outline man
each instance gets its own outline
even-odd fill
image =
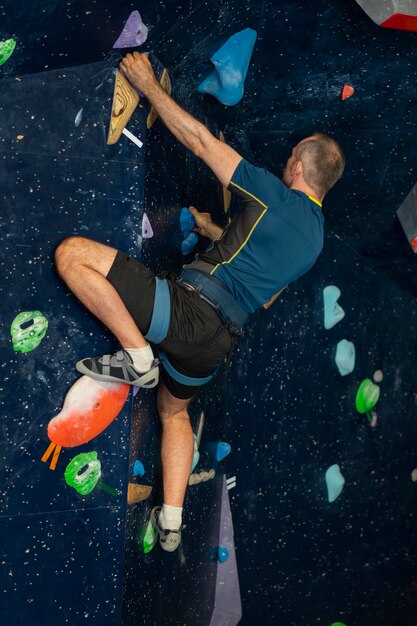
[[[174,136],[208,165],[222,184],[243,199],[243,208],[231,223],[223,230],[212,222],[210,215],[190,208],[196,220],[196,231],[211,240],[211,246],[182,271],[180,278],[159,279],[138,262],[110,247],[79,237],[72,237],[63,241],[56,250],[56,262],[59,273],[80,301],[111,330],[123,348],[114,355],[83,359],[75,366],[82,373],[103,381],[121,381],[144,387],[157,386],[159,378],[159,360],[155,359],[149,342],[158,347],[162,379],[157,391],[157,405],[163,428],[161,453],[163,470],[164,504],[152,510],[151,517],[155,537],[166,551],[175,551],[181,540],[182,507],[193,458],[193,436],[187,409],[191,399],[229,354],[235,337],[239,336],[248,314],[275,298],[285,285],[302,275],[313,265],[323,246],[323,220],[321,205],[324,196],[340,177],[344,168],[344,155],[339,145],[327,135],[316,134],[303,140],[294,147],[285,168],[282,182],[266,170],[252,166],[230,147],[216,139],[209,130],[176,104],[160,87],[147,56],[136,52],[126,55],[119,66],[131,83],[142,91]]]

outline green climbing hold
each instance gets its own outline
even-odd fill
[[[12,54],[14,50],[16,45],[16,41],[13,39],[10,39],[0,42],[0,65],[4,64],[10,57]]]
[[[14,350],[18,352],[26,353],[31,351],[38,347],[45,335],[48,327],[48,321],[40,311],[33,311],[19,313],[12,322],[10,331]]]
[[[72,487],[79,493],[82,495],[87,495],[93,491],[99,480],[101,475],[101,464],[97,457],[97,452],[93,451],[88,453],[82,453],[73,458],[68,465],[65,471],[64,477],[68,485]]]
[[[358,389],[356,397],[356,408],[358,412],[362,414],[367,413],[376,405],[380,396],[380,387],[374,384],[370,379],[366,378],[361,383]]]
[[[346,625],[340,622],[335,622],[337,623],[334,623],[330,626],[346,626]]]

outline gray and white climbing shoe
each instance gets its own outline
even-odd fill
[[[150,517],[150,523],[152,526],[154,541],[154,545],[156,542],[159,534],[159,541],[161,546],[165,551],[172,552],[177,549],[181,542],[181,532],[184,527],[182,526],[177,530],[164,529],[159,526],[159,515],[162,508],[157,506],[152,509]]]
[[[121,350],[112,355],[107,355],[82,359],[76,363],[76,369],[81,373],[91,377],[96,380],[108,382],[121,382],[140,387],[149,388],[155,387],[159,381],[159,361],[154,359],[149,370],[145,372],[140,372],[134,368],[132,359],[127,351]]]

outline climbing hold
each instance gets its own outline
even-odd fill
[[[0,65],[4,64],[10,57],[12,54],[14,50],[16,45],[16,41],[13,38],[0,42]]]
[[[128,504],[133,504],[146,499],[151,495],[153,488],[147,485],[141,485],[133,483],[128,483],[128,491],[127,500]]]
[[[190,486],[198,484],[202,482],[206,482],[214,478],[215,476],[215,471],[216,470],[212,469],[209,471],[203,471],[199,473],[194,473],[190,475],[188,483]]]
[[[337,345],[335,361],[338,368],[340,374],[343,376],[350,374],[353,370],[355,366],[355,347],[353,343],[343,339]]]
[[[130,15],[126,22],[124,27],[119,37],[113,46],[113,49],[126,48],[133,48],[141,45],[146,41],[148,34],[148,28],[143,22],[141,17],[139,11],[135,10]]]
[[[417,203],[417,182],[405,198],[400,206],[397,210],[396,213],[406,237],[414,253],[417,253],[417,213],[416,209]]]
[[[345,483],[345,479],[341,473],[339,465],[336,464],[329,467],[326,472],[325,477],[327,487],[328,495],[328,499],[329,503],[334,502],[339,496],[343,489]]]
[[[16,139],[19,141],[23,139],[24,137],[24,135],[17,135]]]
[[[344,318],[345,314],[343,310],[337,302],[337,301],[341,294],[341,292],[338,287],[331,285],[324,288],[323,292],[324,306],[324,325],[326,329],[330,329],[333,327]]]
[[[101,464],[97,457],[97,452],[93,451],[88,453],[82,453],[73,458],[67,466],[64,475],[65,480],[69,486],[73,487],[80,495],[87,495],[96,487],[101,475]]]
[[[343,101],[349,98],[353,95],[355,90],[354,89],[352,86],[345,84],[343,87],[341,94],[341,98]]]
[[[218,551],[217,549],[218,557],[218,561],[221,563],[225,562],[229,557],[229,552],[227,548],[223,546],[218,546]]]
[[[107,145],[111,145],[117,143],[128,121],[136,108],[139,101],[139,95],[123,75],[118,71],[115,72],[115,79],[111,117],[107,141]]]
[[[377,415],[376,411],[372,411],[371,413],[371,417],[369,422],[369,426],[374,429],[377,425]]]
[[[346,626],[346,625],[340,622],[335,622],[337,623],[334,623],[330,626]]]
[[[186,255],[190,254],[193,250],[198,241],[199,237],[197,233],[193,232],[192,232],[183,240],[181,245],[182,255]]]
[[[417,468],[416,468],[412,470],[411,475],[411,479],[413,482],[417,482]]]
[[[143,214],[142,223],[142,238],[145,239],[152,238],[154,233],[148,217],[146,213]]]
[[[253,48],[256,40],[257,34],[253,29],[248,28],[237,33],[228,39],[225,43],[210,59],[214,66],[214,71],[199,85],[198,90],[201,93],[209,93],[218,99],[222,104],[230,106],[238,103],[242,98],[244,91],[244,81],[246,77]]]
[[[383,27],[404,30],[417,31],[417,7],[414,0],[356,0],[361,7],[377,25]]]
[[[73,447],[84,444],[98,435],[109,426],[112,421],[118,416],[127,398],[130,386],[124,383],[102,382],[97,381],[87,376],[81,376],[72,386],[66,395],[61,412],[48,423],[48,435],[51,441],[61,447]]]
[[[370,379],[366,378],[361,383],[358,389],[356,397],[356,409],[359,413],[364,414],[366,413],[370,422],[373,416],[370,413],[371,409],[376,405],[380,396],[380,387],[372,382]]]
[[[216,447],[216,461],[219,462],[223,460],[231,451],[231,446],[227,443],[223,442],[219,442]]]
[[[189,473],[192,473],[197,465],[200,458],[200,454],[198,450],[197,437],[194,433],[193,437],[194,439],[194,448],[192,464],[191,472]]]
[[[24,312],[17,315],[12,322],[10,332],[14,350],[18,352],[26,353],[31,351],[38,347],[45,335],[48,327],[48,321],[39,310],[38,311]]]
[[[383,372],[380,370],[376,370],[373,375],[373,379],[375,383],[380,383],[383,379]]]
[[[171,95],[172,88],[170,79],[167,68],[164,68],[160,78],[159,82],[161,86],[168,95]],[[159,115],[153,105],[152,105],[148,114],[147,119],[147,128],[150,129],[153,125]]]
[[[140,460],[136,459],[133,465],[133,472],[134,476],[138,476],[142,477],[145,473],[145,469],[143,464]]]
[[[81,108],[77,113],[77,114],[74,121],[74,125],[77,127],[79,126],[82,120],[83,112],[83,108]]]
[[[180,214],[180,225],[182,233],[184,239],[181,244],[181,249],[183,254],[186,255],[191,253],[198,241],[199,237],[197,233],[192,231],[195,227],[196,223],[193,215],[187,207],[182,207]]]

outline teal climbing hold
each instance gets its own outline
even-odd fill
[[[330,329],[333,327],[344,318],[345,314],[343,310],[337,302],[337,301],[341,294],[341,292],[338,287],[331,285],[324,288],[323,292],[324,306],[324,325],[326,329]]]
[[[346,376],[352,372],[355,366],[355,347],[353,343],[343,339],[337,345],[335,361],[338,368],[339,372],[342,376]]]
[[[0,65],[4,64],[10,57],[12,54],[14,50],[16,45],[16,41],[13,38],[0,42]]]
[[[345,483],[345,480],[341,472],[339,465],[336,464],[329,467],[326,472],[325,477],[327,488],[328,494],[328,498],[329,504],[333,502],[338,498],[342,491]]]
[[[194,448],[193,459],[192,464],[191,473],[193,472],[198,463],[200,458],[200,454],[198,450],[197,443],[197,437],[194,433]]]
[[[231,447],[228,443],[224,442],[218,442],[217,444],[216,451],[216,455],[215,457],[217,462],[219,462],[223,460],[231,451]]]
[[[244,90],[244,84],[257,34],[254,30],[248,28],[233,35],[225,43],[210,59],[214,66],[214,71],[199,85],[198,90],[201,93],[209,93],[218,99],[222,104],[230,106],[237,104],[243,96]]]

